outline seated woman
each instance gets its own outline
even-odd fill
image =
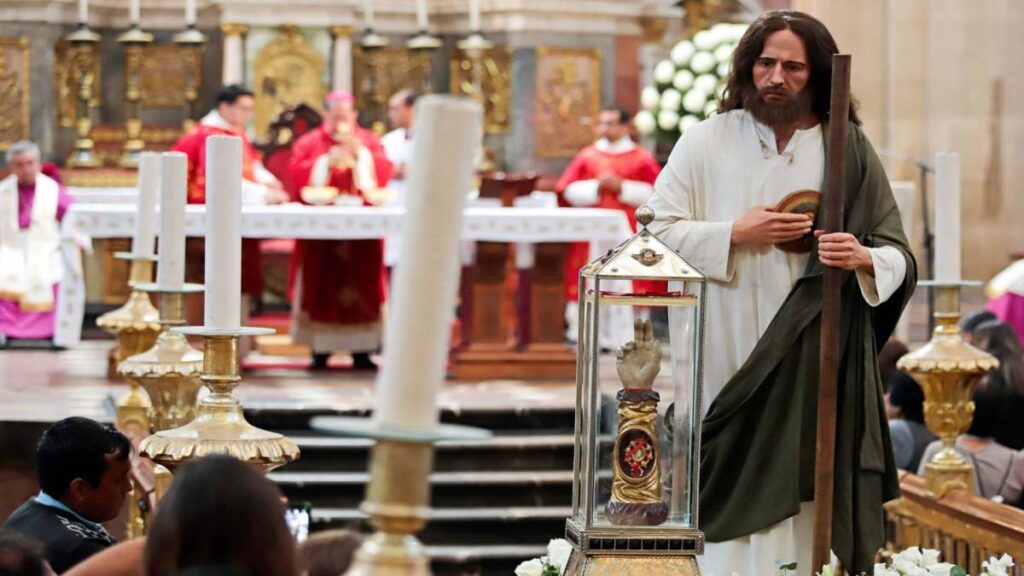
[[[1019,421],[1024,414],[1024,352],[1015,330],[1010,326],[998,320],[980,324],[974,331],[974,345],[996,357],[1000,364],[997,370],[987,374],[980,384],[981,387],[1002,397],[994,437],[997,442],[1015,450],[1024,449],[1024,428]]]
[[[975,469],[975,483],[974,490],[977,494],[1009,505],[1021,507],[1024,503],[1024,454],[1001,445],[993,439],[996,428],[996,421],[1003,398],[1000,394],[980,388],[972,395],[975,406],[974,416],[968,432],[957,439],[954,448]],[[918,475],[924,475],[926,464],[942,448],[941,441],[934,441],[925,451],[918,471]]]
[[[23,339],[47,339],[53,336],[55,325],[55,303],[58,285],[63,272],[60,248],[60,222],[72,201],[62,184],[41,172],[39,148],[33,142],[21,141],[12,145],[6,153],[6,160],[13,174],[0,181],[0,287],[0,346],[6,345],[8,338]]]
[[[937,439],[926,427],[923,414],[924,394],[917,382],[907,374],[897,371],[890,374],[888,381],[889,388],[884,397],[886,412],[890,428],[890,433],[896,465],[899,469],[913,472],[918,470],[922,455],[929,444]]]

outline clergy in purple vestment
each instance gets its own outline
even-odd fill
[[[39,148],[33,142],[23,141],[12,145],[6,153],[6,160],[12,174],[0,181],[0,342],[11,338],[44,339],[53,336],[57,287],[63,271],[60,249],[60,223],[71,201],[64,186],[41,171]]]

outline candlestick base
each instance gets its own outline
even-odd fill
[[[241,380],[238,349],[239,337],[272,334],[272,329],[246,327],[228,330],[200,327],[172,328],[180,334],[203,336],[205,341],[201,380],[212,392],[198,403],[194,419],[188,425],[158,432],[146,438],[140,445],[140,453],[173,471],[179,465],[191,459],[213,454],[227,454],[269,471],[299,458],[299,449],[293,441],[279,434],[263,430],[251,425],[245,420],[241,404],[231,393]]]
[[[345,576],[426,576],[430,574],[429,559],[423,546],[415,536],[425,525],[429,516],[430,474],[433,463],[433,442],[460,439],[483,439],[491,436],[490,431],[462,426],[443,425],[429,431],[408,430],[381,426],[371,419],[340,417],[315,417],[310,422],[311,428],[341,435],[377,439],[371,455],[370,466],[371,480],[368,485],[365,501],[359,507],[368,517],[376,532],[362,544]]]
[[[897,362],[897,368],[910,374],[921,386],[925,396],[924,408],[926,427],[941,439],[943,447],[925,467],[925,481],[929,496],[941,498],[954,489],[972,490],[973,467],[954,450],[955,438],[967,431],[973,418],[974,404],[971,398],[975,384],[987,373],[998,368],[999,362],[995,357],[964,342],[958,323],[960,316],[960,291],[962,287],[978,284],[967,282],[946,283],[928,282],[922,284],[936,289],[934,318],[937,324],[930,341],[920,349],[904,356]]]
[[[157,338],[155,344],[143,353],[131,356],[120,363],[117,371],[129,381],[140,385],[146,390],[152,404],[152,429],[157,430],[166,430],[184,425],[193,420],[203,364],[203,353],[191,347],[184,335],[165,329],[184,323],[182,302],[184,294],[202,291],[204,286],[196,284],[186,284],[178,288],[163,287],[155,284],[142,284],[135,287],[150,293],[157,293],[160,300],[160,324],[165,328]]]

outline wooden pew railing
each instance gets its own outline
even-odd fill
[[[901,477],[902,496],[886,504],[887,551],[891,553],[913,546],[940,550],[943,560],[962,566],[972,575],[981,574],[981,563],[992,556],[1000,557],[1005,552],[1014,558],[1016,566],[1009,572],[1014,576],[1024,576],[1024,511],[975,495],[957,490],[938,500],[928,496],[923,478],[905,472]]]

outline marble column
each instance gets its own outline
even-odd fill
[[[242,83],[244,78],[245,63],[243,45],[243,38],[248,33],[249,27],[242,24],[225,23],[221,25],[221,29],[224,34],[224,42],[222,81],[223,85]]]
[[[353,27],[345,25],[338,25],[330,28],[333,41],[332,70],[331,80],[333,89],[353,91],[353,82],[352,78],[353,68],[352,37]]]

